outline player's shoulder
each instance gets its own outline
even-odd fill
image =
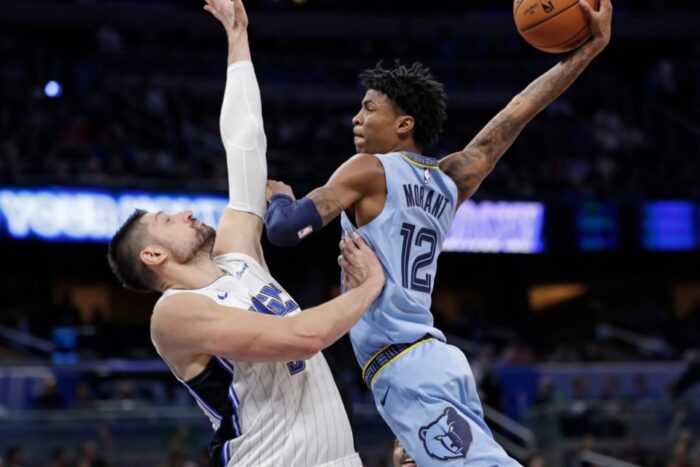
[[[177,292],[166,293],[155,303],[151,319],[151,323],[158,323],[165,320],[174,315],[180,315],[189,314],[194,309],[199,309],[211,299],[203,295],[187,291],[179,291]]]
[[[348,172],[352,172],[358,174],[362,174],[363,176],[367,176],[383,174],[384,170],[382,163],[377,155],[368,153],[357,153],[345,162],[341,168]]]
[[[358,153],[353,156],[342,164],[336,171],[328,182],[340,184],[367,192],[364,188],[374,186],[379,180],[384,178],[384,170],[382,164],[373,154],[363,153]]]
[[[381,163],[377,155],[369,153],[358,153],[349,158],[346,163],[347,165],[372,167],[381,166]]]

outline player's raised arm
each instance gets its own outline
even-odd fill
[[[304,198],[296,200],[290,187],[282,182],[269,181],[267,187],[267,197],[270,202],[265,220],[268,238],[272,243],[281,246],[291,246],[297,244],[305,237],[314,231],[319,230],[341,214],[345,210],[355,204],[360,198],[369,199],[378,189],[385,190],[384,171],[379,161],[371,154],[357,154],[338,168],[325,185],[312,191]]]
[[[454,180],[458,187],[460,204],[474,194],[484,179],[493,169],[498,161],[512,144],[528,122],[544,109],[568,88],[610,41],[611,33],[612,5],[610,0],[602,0],[599,11],[593,11],[585,0],[580,0],[580,5],[589,18],[593,39],[587,43],[533,82],[523,91],[512,99],[510,103],[490,121],[462,151],[450,155],[440,160],[440,168]]]
[[[375,255],[358,235],[342,244],[340,263],[356,281],[357,287],[330,301],[289,317],[281,317],[261,314],[219,305],[207,297],[196,294],[178,294],[176,299],[168,297],[158,304],[151,321],[151,334],[154,342],[162,353],[176,360],[181,353],[214,355],[234,360],[251,362],[262,361],[284,361],[306,359],[332,344],[349,330],[381,292],[385,280],[382,266]]]
[[[232,252],[246,253],[264,264],[260,241],[262,222],[266,209],[265,188],[267,177],[266,150],[267,144],[263,126],[261,97],[251,58],[248,36],[248,18],[242,0],[206,0],[205,9],[218,19],[224,27],[228,41],[228,64],[226,85],[220,119],[220,131],[227,158],[229,189],[229,204],[218,224],[214,255]]]

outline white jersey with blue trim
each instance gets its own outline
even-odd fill
[[[340,396],[324,356],[320,353],[305,361],[281,363],[255,363],[235,361],[213,357],[203,372],[192,380],[182,381],[209,419],[215,432],[210,448],[215,465],[232,466],[356,467],[362,465],[359,456],[355,453],[351,427]],[[204,295],[219,304],[261,313],[284,316],[300,312],[298,305],[257,261],[245,254],[233,253],[215,258],[216,263],[226,274],[204,288],[190,290],[168,289],[160,299],[183,292]]]
[[[375,155],[384,168],[387,192],[386,200],[382,211],[374,220],[357,229],[344,212],[341,217],[341,224],[344,231],[350,232],[356,230],[373,249],[384,267],[386,283],[381,295],[376,299],[350,332],[351,341],[358,361],[363,367],[372,356],[383,347],[390,344],[412,343],[429,334],[443,341],[445,337],[433,324],[434,320],[431,311],[431,297],[437,266],[437,259],[442,250],[442,246],[453,220],[457,201],[457,188],[454,182],[440,170],[436,159],[406,152]]]

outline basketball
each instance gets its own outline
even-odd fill
[[[560,53],[570,51],[580,46],[590,38],[589,20],[579,4],[579,0],[514,0],[514,17],[517,28],[522,37],[532,46],[542,51],[552,53]],[[598,0],[586,0],[594,9],[598,8]]]

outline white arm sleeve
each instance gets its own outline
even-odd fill
[[[239,211],[250,212],[264,219],[267,205],[265,197],[267,178],[266,150],[267,142],[263,126],[261,97],[252,62],[236,62],[227,68],[227,79],[220,119],[220,130],[227,157],[229,189],[229,207]]]

